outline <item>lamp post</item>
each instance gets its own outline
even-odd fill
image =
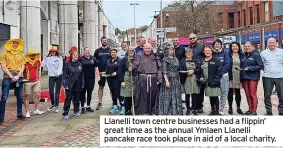
[[[9,10],[14,10],[16,7],[16,3],[11,1],[12,0],[9,0],[6,4],[6,8]],[[3,2],[4,4],[4,1]]]
[[[135,44],[136,46],[136,41],[137,37],[136,34],[137,36],[136,32],[137,34],[136,29],[136,22],[135,13],[135,9],[136,5],[140,5],[137,3],[133,3],[129,4],[134,6],[134,22],[135,36]]]
[[[167,11],[166,16],[164,28],[164,41],[167,41],[166,34],[166,28],[168,24],[169,14]]]

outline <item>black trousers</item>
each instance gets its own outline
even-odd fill
[[[190,110],[190,101],[191,103],[190,98],[192,98],[192,104],[191,108],[192,110],[196,110],[197,100],[197,95],[199,94],[186,94],[185,96],[185,100],[187,111]]]
[[[110,77],[108,78],[107,79],[107,80],[111,94],[112,99],[113,103],[113,105],[117,105],[117,101],[119,100],[121,106],[123,106],[124,102],[123,96],[122,98],[120,95],[121,84],[117,79],[117,77]]]
[[[82,108],[85,107],[89,107],[91,102],[92,93],[94,88],[95,82],[95,78],[93,78],[85,80],[85,84],[83,89],[81,93],[81,99],[80,97],[81,102],[81,106]],[[85,102],[87,102],[87,106],[85,106]],[[86,98],[86,94],[87,92],[87,96]]]
[[[197,109],[202,109],[203,108],[204,96],[204,91],[206,86],[201,85],[200,88],[200,92],[201,93],[197,94],[197,98],[196,109],[199,110]]]
[[[61,87],[62,83],[62,75],[58,76],[60,77],[49,77],[49,93],[51,101],[51,104],[57,106],[55,107],[59,106],[60,92]],[[54,87],[55,89],[55,101],[54,98]]]
[[[209,97],[210,99],[211,111],[216,112],[220,111],[219,110],[219,100],[218,96],[216,97],[212,96],[214,97]]]
[[[124,103],[125,106],[125,110],[127,114],[131,113],[132,103],[132,97],[125,97],[124,100],[125,100]]]
[[[262,77],[263,82],[264,94],[264,99],[265,107],[267,112],[272,113],[272,106],[271,97],[274,86],[276,87],[276,91],[279,99],[278,111],[281,116],[283,113],[283,78],[272,78]]]
[[[240,89],[235,88],[235,99],[237,107],[238,108],[240,108],[241,100],[241,98]],[[234,100],[233,97],[233,88],[231,88],[229,89],[228,98],[229,110],[232,110],[233,100]]]
[[[80,109],[79,109],[81,92],[80,91],[76,91],[66,90],[66,98],[64,104],[64,108],[63,106],[64,111],[62,115],[65,116],[63,115],[68,115],[70,109],[71,101],[73,100],[74,107],[74,111],[75,113],[79,112]]]

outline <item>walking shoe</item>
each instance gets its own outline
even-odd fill
[[[113,113],[117,112],[119,108],[117,108],[119,107],[115,105],[111,108],[110,113]]]
[[[82,108],[81,113],[82,114],[86,114],[86,108]]]
[[[221,115],[222,115],[226,114],[224,112],[224,108],[220,109],[218,113]]]
[[[273,115],[272,112],[266,112],[265,115],[268,116],[272,116]]]
[[[26,118],[29,118],[30,117],[30,113],[28,111],[26,114]]]
[[[37,110],[34,111],[35,116],[36,115],[40,115],[44,113],[44,112],[41,111],[37,109]]]
[[[69,119],[69,116],[68,115],[64,115],[63,118],[65,120]]]
[[[59,107],[55,107],[55,112],[58,113],[59,111]]]
[[[19,120],[26,120],[26,117],[22,115],[18,115],[17,118]]]
[[[192,113],[194,115],[198,115],[198,114],[197,110],[193,110]]]
[[[102,107],[102,103],[98,103],[96,110],[100,110]]]
[[[48,111],[52,111],[55,107],[55,105],[52,105],[48,110]]]
[[[87,107],[86,110],[86,111],[90,112],[94,112],[93,108],[92,110],[91,107]]]
[[[121,109],[120,115],[125,115],[125,108],[124,105]]]
[[[216,115],[216,112],[215,111],[211,111],[209,115]]]
[[[250,111],[248,111],[243,114],[247,115],[251,115],[252,112]]]
[[[233,115],[233,111],[234,110],[230,109],[228,110],[228,114]]]
[[[78,117],[81,115],[78,113],[73,113],[73,116]]]
[[[199,113],[203,113],[203,109],[199,109],[198,112]]]
[[[190,115],[190,110],[187,110],[186,113],[186,115]]]
[[[257,112],[252,112],[251,115],[256,116],[257,114]]]
[[[238,114],[243,115],[244,114],[242,110],[239,108],[238,107],[237,112]]]

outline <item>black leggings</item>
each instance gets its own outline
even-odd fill
[[[240,108],[241,100],[241,98],[240,89],[235,89],[235,99],[237,107],[238,108]],[[229,110],[233,109],[232,108],[233,102],[233,88],[230,88],[229,91],[228,96]]]
[[[123,106],[124,98],[122,97],[120,97],[120,91],[121,87],[120,83],[121,84],[117,79],[117,77],[111,77],[107,78],[107,80],[111,94],[112,99],[113,103],[113,107],[115,105],[117,105],[117,100],[119,100],[121,106]]]
[[[87,79],[89,80],[85,80],[85,84],[83,89],[81,93],[81,99],[80,99],[81,101],[81,105],[82,109],[84,107],[89,107],[91,102],[92,93],[94,88],[95,80],[96,79]],[[87,106],[83,106],[85,105],[85,102],[87,102]],[[86,98],[86,92],[87,94],[87,101]]]
[[[196,110],[197,108],[196,109],[197,105],[196,107],[197,103],[197,96],[199,95],[195,94],[186,94],[185,96],[185,100],[187,111],[190,110]],[[190,96],[192,99],[192,106],[190,109]]]
[[[211,110],[215,112],[219,112],[219,99],[217,95],[217,97],[213,96],[214,97],[209,97],[210,99]]]
[[[132,103],[132,97],[125,97],[125,103],[124,101],[125,107],[126,114],[127,113],[131,113]]]

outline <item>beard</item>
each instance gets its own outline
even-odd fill
[[[102,46],[105,47],[107,46],[107,43],[102,43]]]

